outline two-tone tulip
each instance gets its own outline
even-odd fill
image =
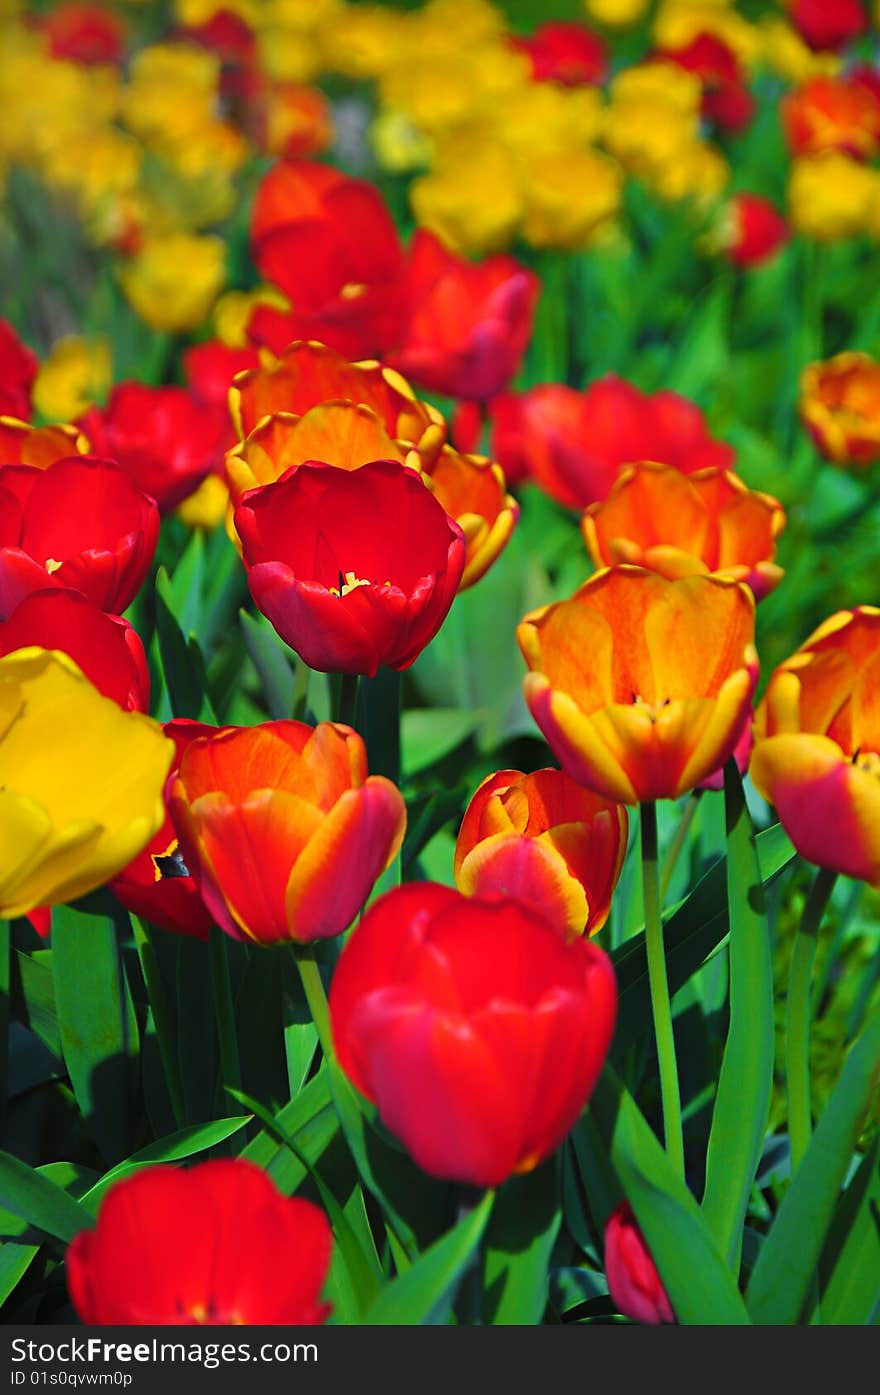
[[[800,415],[821,454],[835,464],[865,466],[880,458],[880,361],[862,351],[846,351],[827,360],[809,364],[801,376]]]
[[[759,668],[754,641],[754,598],[743,584],[707,575],[693,575],[671,580],[640,568],[621,566],[597,572],[571,598],[532,612],[518,625],[517,638],[530,671],[523,682],[527,705],[558,761],[573,779],[611,800],[631,805],[660,798],[678,798],[717,770],[734,751],[749,717]]]

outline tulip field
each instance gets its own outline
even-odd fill
[[[225,1325],[345,1326],[871,1325],[880,1322],[880,7],[875,0],[0,0],[0,1300],[6,1325]]]

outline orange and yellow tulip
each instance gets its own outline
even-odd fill
[[[880,362],[865,352],[849,351],[810,365],[802,372],[800,414],[822,455],[837,464],[869,465],[880,456]]]
[[[748,718],[759,666],[754,645],[754,598],[740,582],[699,574],[671,580],[641,568],[622,566],[596,572],[571,598],[527,614],[516,633],[530,671],[524,681],[525,700],[557,759],[572,778],[607,798],[630,805],[666,797],[675,798],[698,785],[732,754]]]

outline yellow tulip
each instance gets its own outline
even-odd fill
[[[205,319],[225,280],[225,244],[219,237],[173,234],[149,239],[139,252],[119,266],[118,277],[124,292],[139,316],[154,330],[175,332],[195,328]]]
[[[111,344],[105,336],[89,339],[76,335],[67,335],[55,342],[50,353],[41,365],[33,389],[34,403],[41,415],[51,421],[72,421],[81,416],[92,403],[103,398],[110,386],[112,379]]]
[[[103,884],[131,861],[159,829],[164,819],[163,788],[175,750],[157,722],[137,712],[127,712],[100,694],[65,654],[28,647],[0,659],[0,915],[11,918],[25,915],[37,906],[71,901]]]

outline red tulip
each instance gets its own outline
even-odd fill
[[[606,497],[622,465],[649,459],[673,466],[688,474],[707,467],[733,468],[735,453],[731,447],[709,437],[702,411],[686,398],[668,390],[646,395],[630,383],[612,374],[593,382],[583,393],[559,384],[541,384],[524,393],[504,395],[491,404],[492,454],[500,463],[510,483],[528,477],[567,507],[581,508]]]
[[[45,470],[24,466],[0,468],[0,618],[9,616],[26,594],[60,584],[80,591],[102,609],[118,615],[130,604],[148,572],[158,540],[159,518],[156,503],[138,488],[127,472],[111,462],[87,456],[77,456],[57,461]]]
[[[22,343],[12,325],[6,319],[0,319],[0,415],[7,415],[19,418],[29,419],[31,414],[31,391],[39,366],[37,356]]]
[[[376,880],[399,850],[406,823],[405,805],[396,785],[381,776],[368,776],[364,741],[348,726],[322,722],[315,728],[297,721],[276,721],[251,727],[227,727],[190,741],[180,754],[177,772],[168,779],[167,799],[185,863],[217,925],[234,938],[268,945],[283,942],[305,943],[343,932],[367,899]]]
[[[731,197],[723,214],[719,231],[721,248],[735,266],[746,268],[761,264],[771,258],[789,240],[790,232],[787,222],[770,201],[754,194],[740,193]]]
[[[880,147],[880,98],[864,80],[819,76],[813,78],[785,96],[780,103],[780,116],[784,134],[790,153],[795,156],[819,155],[831,151],[838,151],[858,160],[872,159]]]
[[[838,50],[866,31],[870,22],[861,0],[793,0],[790,10],[792,20],[807,44],[815,50]]]
[[[616,984],[609,958],[589,939],[569,942],[534,910],[504,898],[467,897],[435,883],[412,883],[389,892],[370,908],[344,947],[331,982],[329,1014],[340,1065],[359,1090],[376,1105],[383,1123],[403,1142],[418,1165],[430,1175],[480,1186],[496,1186],[511,1174],[530,1171],[558,1146],[581,1112],[596,1083],[610,1044],[616,1013]]]
[[[126,909],[162,929],[205,940],[215,919],[202,900],[195,881],[179,851],[178,839],[168,813],[165,822],[147,846],[110,884],[117,898]],[[163,726],[164,733],[175,743],[176,756],[169,775],[175,776],[183,753],[196,738],[214,734],[218,729],[204,723],[187,719],[174,719]]]
[[[250,590],[257,605],[284,640],[313,670],[374,676],[380,665],[402,670],[410,665],[439,629],[451,605],[463,573],[466,549],[463,534],[415,471],[395,461],[377,460],[350,471],[315,461],[290,468],[277,482],[246,492],[234,513],[235,527],[241,539]]]
[[[504,391],[519,367],[531,334],[540,284],[537,277],[511,257],[498,255],[476,265],[447,250],[431,232],[419,229],[414,236],[408,253],[407,280],[409,315],[401,347],[386,356],[386,360],[419,385],[437,393],[482,402]]]
[[[182,355],[183,368],[190,393],[200,402],[219,408],[226,414],[230,389],[237,374],[260,368],[260,359],[258,351],[252,348],[232,348],[218,340],[209,340],[189,347]]]
[[[111,65],[121,62],[126,39],[126,27],[120,16],[101,5],[73,1],[54,9],[42,19],[41,26],[48,37],[52,57],[84,65]]]
[[[72,1303],[83,1323],[95,1325],[199,1325],[318,1324],[324,1322],[330,1307],[319,1299],[330,1263],[332,1235],[325,1213],[306,1199],[283,1197],[267,1174],[243,1159],[216,1159],[187,1169],[163,1165],[144,1168],[112,1184],[102,1199],[95,1228],[75,1235],[66,1255],[67,1281]]]
[[[252,317],[248,331],[254,341],[279,352],[294,339],[316,339],[350,358],[377,356],[400,340],[403,310],[403,259],[396,226],[377,189],[367,181],[352,178],[331,167],[305,161],[282,161],[273,167],[262,182],[255,199],[250,230],[253,257],[262,276],[279,287],[293,304],[290,312],[259,306]]]
[[[741,131],[748,125],[754,115],[755,103],[746,85],[740,63],[734,51],[717,35],[704,32],[698,34],[688,43],[680,48],[662,51],[657,55],[665,61],[674,63],[697,76],[703,86],[702,113],[707,120],[716,122],[722,129],[734,133]]]
[[[603,83],[608,75],[608,56],[607,45],[599,35],[581,23],[551,20],[540,24],[531,36],[514,38],[511,44],[530,58],[533,78],[538,81],[553,81],[569,86]]]
[[[654,1325],[675,1322],[675,1316],[641,1231],[628,1203],[622,1203],[613,1213],[607,1222],[604,1235],[606,1277],[612,1300],[621,1313],[640,1323]]]
[[[71,658],[98,690],[127,710],[149,711],[149,676],[144,648],[139,635],[127,621],[115,615],[108,615],[79,592],[63,587],[52,587],[26,595],[7,620],[0,622],[0,657],[18,649],[32,646],[61,651]]]
[[[153,387],[137,382],[125,382],[114,387],[104,408],[91,407],[80,423],[97,451],[115,460],[128,471],[140,489],[155,498],[163,512],[171,509],[192,493],[211,470],[220,465],[229,430],[226,409],[210,407],[179,386]]]

